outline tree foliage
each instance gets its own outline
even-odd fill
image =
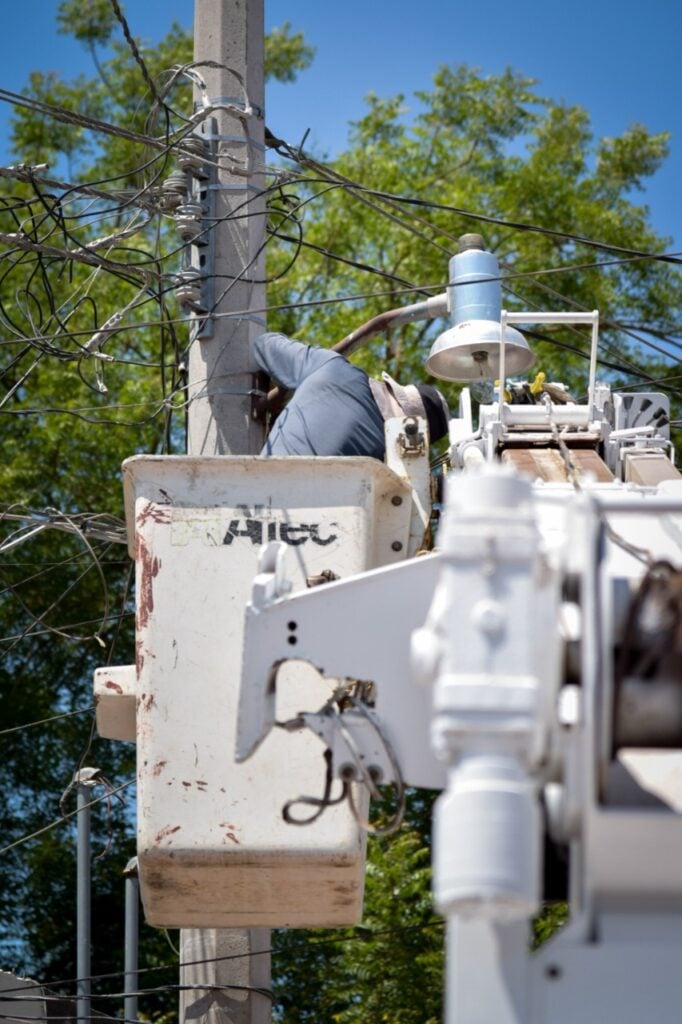
[[[468,67],[441,67],[410,109],[404,96],[368,96],[366,112],[350,129],[347,145],[329,165],[288,149],[273,157],[268,256],[270,326],[317,343],[329,345],[375,314],[443,290],[459,234],[480,230],[504,268],[506,301],[511,309],[600,309],[605,371],[614,384],[673,376],[668,353],[675,350],[682,292],[676,265],[638,256],[663,253],[669,240],[656,234],[638,194],[667,156],[668,137],[634,124],[619,138],[594,139],[587,111],[543,98],[533,81],[513,70],[488,77]],[[101,189],[85,199],[67,189],[2,179],[0,223],[10,241],[0,278],[1,368],[0,431],[7,458],[0,470],[3,537],[16,530],[19,507],[122,516],[119,463],[134,452],[167,452],[183,449],[182,369],[188,341],[173,298],[171,274],[179,267],[179,247],[157,202],[159,184],[173,168],[173,140],[191,106],[191,87],[168,70],[191,61],[191,38],[177,24],[157,43],[140,47],[150,75],[172,114],[155,102],[105,0],[62,0],[57,25],[89,48],[97,74],[70,80],[35,71],[25,92],[35,99],[169,144],[158,148],[32,107],[17,108],[12,136],[17,160]],[[406,825],[393,840],[370,841],[365,919],[359,932],[278,935],[275,967],[280,1020],[428,1024],[441,1016],[442,928],[430,905],[428,840],[431,796],[413,793]],[[124,546],[52,529],[0,555],[0,629],[5,655],[0,677],[7,727],[89,706],[92,669],[104,660],[130,661],[132,634],[129,566]],[[49,978],[74,976],[74,829],[67,823],[0,856],[0,882],[16,898],[0,907],[5,966],[22,966]],[[128,747],[96,740],[88,714],[61,720],[41,729],[1,735],[2,835],[9,844],[59,816],[58,800],[79,763],[96,763],[115,784],[132,776],[134,759]],[[123,867],[132,853],[131,810],[115,800],[96,814],[96,842],[109,851],[97,864],[97,912],[93,958],[98,971],[121,969]],[[371,372],[383,368],[402,379],[419,375],[438,324],[411,324],[369,345],[356,359]],[[535,339],[541,367],[580,393],[585,388],[587,338],[565,328]],[[267,73],[282,82],[291,81],[310,64],[314,51],[287,22],[266,38]],[[132,234],[105,247],[106,269],[49,253],[47,243],[75,252],[105,232],[125,230]],[[130,304],[124,328],[98,346],[87,344],[113,314]],[[148,964],[170,958],[164,938],[146,928],[143,954]],[[92,357],[97,351],[116,355],[114,363]]]
[[[178,311],[157,258],[161,236],[168,251],[178,250],[177,236],[170,236],[162,218],[143,215],[127,200],[145,194],[173,166],[168,157],[116,134],[98,134],[84,124],[57,120],[44,109],[22,106],[13,117],[13,147],[23,164],[49,164],[49,173],[81,183],[102,183],[99,194],[84,200],[74,190],[45,188],[19,181],[0,183],[0,230],[17,233],[37,247],[34,255],[9,245],[1,277],[0,318],[6,339],[0,359],[3,393],[0,399],[0,430],[8,457],[0,469],[3,540],[24,528],[16,516],[37,513],[44,524],[52,515],[91,514],[78,534],[49,528],[0,556],[0,633],[5,654],[0,669],[4,727],[10,728],[82,709],[92,704],[92,672],[100,664],[131,661],[133,647],[131,569],[125,546],[87,536],[101,516],[123,517],[120,462],[132,453],[183,450],[184,416],[172,409],[184,344],[173,323]],[[91,712],[1,736],[0,779],[7,797],[0,808],[3,845],[19,844],[0,856],[0,877],[4,890],[15,894],[0,906],[0,947],[3,965],[53,979],[75,977],[75,827],[72,819],[24,844],[22,839],[60,817],[60,800],[78,766],[95,764],[115,787],[135,776],[134,751],[129,745],[98,740]],[[114,38],[118,26],[110,3],[64,0],[59,9],[58,30],[73,34],[92,54],[97,75],[69,80],[35,70],[25,92],[42,103],[143,134],[156,131],[149,117],[152,101],[128,46]],[[123,935],[123,868],[133,853],[134,789],[123,803],[115,797],[93,809],[93,849],[108,852],[94,862],[93,965],[97,973],[121,970]],[[268,76],[291,82],[312,58],[312,48],[285,23],[266,40]],[[163,92],[170,68],[192,60],[192,38],[175,24],[156,46],[140,46],[149,74]],[[40,244],[75,251],[138,220],[143,227],[123,243],[104,248],[114,272],[40,252]],[[130,317],[129,330],[117,336],[115,363],[96,362],[87,355],[86,343],[111,315],[135,299],[143,304]],[[175,959],[163,933],[143,929],[143,959],[146,965]],[[188,82],[167,98],[181,116],[191,109],[191,87]],[[75,808],[73,791],[63,806],[67,813]],[[169,280],[180,260],[170,256]],[[120,976],[103,987],[120,990]],[[151,329],[138,326],[146,321],[160,321]]]
[[[647,343],[675,332],[681,296],[679,275],[674,265],[627,257],[636,252],[663,253],[670,240],[658,236],[649,224],[647,207],[632,202],[632,194],[666,157],[668,141],[665,133],[651,134],[636,124],[618,139],[593,140],[587,111],[542,99],[532,81],[513,71],[484,78],[471,68],[441,68],[434,77],[433,90],[419,92],[415,114],[409,115],[402,94],[389,99],[369,96],[366,116],[352,126],[349,146],[333,163],[339,186],[332,192],[314,182],[296,190],[305,205],[305,245],[293,273],[275,286],[276,302],[292,304],[283,325],[324,345],[347,334],[348,308],[342,304],[311,308],[301,316],[297,302],[376,291],[379,297],[363,301],[361,320],[386,309],[386,292],[396,291],[395,304],[421,297],[418,291],[401,295],[400,288],[447,281],[447,264],[461,234],[480,230],[505,271],[505,299],[509,309],[599,309],[602,320],[602,355],[607,361],[665,376],[666,364]],[[378,356],[397,376],[419,373],[438,325],[407,325],[386,343],[373,345],[359,358],[370,369]],[[586,360],[562,346],[587,349],[589,340],[572,329],[554,332],[552,343],[537,343],[539,366],[581,391],[586,380]],[[325,255],[328,251],[369,264],[383,275],[382,279]],[[409,195],[412,203],[388,202],[386,195]],[[405,224],[402,232],[388,214]],[[602,244],[581,243],[579,237]]]
[[[277,953],[273,966],[279,1021],[306,1024],[323,1020],[341,1024],[362,1024],[366,1021],[389,1021],[393,1024],[437,1024],[442,1015],[443,923],[434,913],[430,893],[430,851],[423,832],[414,826],[402,829],[394,838],[372,841],[369,846],[366,875],[365,911],[361,927],[352,931],[302,933],[297,931],[280,933],[276,940]]]

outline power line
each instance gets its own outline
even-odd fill
[[[513,229],[541,234],[607,251],[621,252],[630,256],[649,258],[659,261],[676,264],[682,263],[682,258],[677,254],[650,253],[592,239],[579,235],[524,222],[515,221],[474,212],[463,208],[388,192],[364,186],[348,178],[344,178],[341,187],[395,203],[422,208],[440,210],[480,222]],[[334,180],[336,172],[315,160],[283,140],[277,138],[270,132],[266,130],[266,144],[281,155],[303,166],[310,167],[326,176],[328,180]]]
[[[0,736],[3,736],[19,732],[39,726],[45,725],[91,712],[96,709],[94,704],[87,707],[64,713],[52,716],[20,725],[0,730]],[[2,997],[0,992],[0,1002]]]
[[[213,313],[212,318],[219,319],[244,317],[248,313],[264,314],[289,311],[300,308],[305,309],[345,303],[382,299],[392,299],[400,295],[408,296],[423,292],[437,292],[456,285],[441,281],[437,283],[426,283],[401,287],[379,292],[360,292],[326,298],[278,303],[223,313]],[[571,265],[535,271],[523,271],[506,274],[486,280],[499,280],[504,284],[510,280],[540,277],[547,274],[571,273],[575,270],[626,263],[633,259],[640,260],[654,258],[647,255],[599,263]],[[187,316],[156,320],[148,319],[112,329],[111,336],[121,333],[139,330],[144,330],[171,325],[188,326]],[[43,336],[22,336],[15,339],[0,339],[0,346],[25,342],[39,342],[44,340]],[[77,329],[69,332],[69,337],[92,337],[92,329]],[[316,247],[325,255],[341,259],[320,247]],[[609,321],[616,328],[627,330],[615,321]],[[366,265],[358,265],[358,269],[371,269]],[[125,362],[113,356],[112,362]],[[158,364],[144,363],[153,368]],[[352,261],[344,260],[352,265]]]
[[[4,854],[42,835],[65,822],[79,813],[77,809],[66,813],[36,831],[10,843],[0,849],[0,855]],[[106,800],[110,800],[112,796],[116,795],[136,782],[135,777],[122,784],[112,789],[109,789],[103,796],[95,798],[89,802],[91,806]]]
[[[118,0],[110,0],[111,7],[122,28],[124,36],[134,58],[150,91],[155,102],[161,106],[162,102],[159,96],[154,82],[144,61],[130,30],[128,23],[119,5]]]
[[[96,974],[83,978],[76,977],[3,989],[1,996],[16,991],[25,992],[34,989],[38,990],[46,986],[53,988],[68,986],[75,986],[80,982],[106,981],[122,977],[126,974],[140,976],[160,971],[232,961],[267,955],[283,957],[298,950],[322,948],[329,946],[352,943],[370,945],[378,939],[389,938],[402,934],[444,928],[445,922],[439,918],[429,921],[415,924],[372,930],[362,925],[351,935],[330,937],[322,939],[316,938],[290,944],[284,949],[270,948],[247,953],[240,953],[187,961],[174,961],[130,971],[118,971]]]

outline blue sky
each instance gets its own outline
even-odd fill
[[[646,4],[632,0],[516,0],[479,0],[478,4],[459,0],[343,0],[265,0],[267,29],[289,20],[318,50],[314,64],[294,85],[269,87],[266,116],[269,127],[279,136],[297,143],[310,128],[309,143],[330,155],[344,145],[348,122],[362,115],[364,97],[370,90],[384,96],[429,87],[433,73],[443,63],[467,63],[490,75],[510,66],[539,80],[539,92],[553,99],[580,104],[590,112],[596,136],[619,134],[635,121],[643,122],[651,131],[671,131],[671,156],[649,185],[645,196],[657,231],[673,238],[673,248],[682,249],[682,62],[678,53],[682,26],[682,4],[677,0],[651,0]],[[32,69],[54,70],[66,75],[92,71],[90,56],[75,40],[57,34],[55,16],[59,0],[2,0],[5,39],[0,86],[21,92]],[[193,21],[194,0],[122,0],[133,33],[153,43],[174,19],[189,27]],[[7,160],[8,106],[0,102],[1,159]]]

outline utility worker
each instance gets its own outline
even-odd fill
[[[267,332],[254,340],[253,353],[257,365],[284,388],[295,392],[275,421],[261,453],[268,456],[294,455],[347,456],[369,456],[383,460],[385,455],[384,420],[394,416],[422,416],[427,420],[430,440],[435,442],[447,434],[449,415],[447,403],[438,389],[424,384],[401,386],[384,372],[381,382],[370,379],[366,373],[337,352],[305,344],[274,332]]]

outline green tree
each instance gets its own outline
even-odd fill
[[[340,1024],[360,1024],[365,1021],[388,1022],[392,1024],[435,1024],[442,1019],[443,923],[433,909],[430,890],[430,819],[433,800],[431,794],[412,792],[408,800],[407,824],[392,837],[370,839],[367,856],[365,910],[361,927],[354,929],[310,932],[279,932],[275,937],[276,954],[273,963],[273,980],[278,998],[276,1020],[306,1024],[324,1020]]]
[[[448,257],[456,251],[458,235],[479,230],[503,267],[505,301],[509,309],[600,309],[603,359],[664,377],[668,363],[649,343],[663,340],[665,351],[675,351],[681,279],[674,263],[627,258],[632,252],[663,253],[671,240],[658,236],[648,222],[648,207],[634,203],[631,197],[660,165],[668,152],[668,137],[634,124],[621,138],[593,140],[587,111],[542,99],[532,81],[515,72],[484,78],[471,68],[441,68],[434,77],[433,90],[419,92],[417,112],[409,118],[402,94],[389,99],[369,96],[367,114],[351,127],[350,144],[333,163],[334,192],[326,182],[295,185],[300,203],[305,203],[304,246],[294,272],[275,284],[271,293],[276,303],[289,303],[292,309],[282,318],[284,327],[324,344],[347,334],[349,308],[343,303],[297,309],[299,302],[446,282]],[[372,344],[357,358],[370,370],[378,358],[399,376],[420,371],[434,335],[443,325],[407,325],[385,341]],[[586,360],[564,346],[589,349],[589,339],[572,329],[553,331],[551,342],[537,341],[538,366],[580,391],[586,380]],[[365,300],[357,319],[370,318],[392,303],[385,295]],[[372,266],[371,273],[333,258],[329,253]],[[396,297],[395,304],[420,298],[417,292]],[[386,195],[409,196],[410,203],[387,200]],[[602,244],[596,247],[576,240],[581,237]],[[283,224],[279,233],[294,236]],[[321,168],[310,161],[312,175]]]
[[[0,858],[0,879],[8,898],[0,906],[0,948],[3,965],[53,979],[75,977],[75,826],[72,818],[24,843],[20,840],[60,817],[60,799],[79,765],[98,766],[114,788],[135,778],[134,750],[128,745],[99,741],[90,712],[26,730],[24,724],[88,708],[92,703],[92,672],[98,664],[131,662],[134,646],[131,566],[124,543],[120,461],[134,453],[184,450],[184,417],[173,409],[186,340],[176,329],[171,279],[180,259],[170,256],[168,279],[160,268],[165,251],[178,252],[178,241],[154,205],[153,186],[173,166],[167,154],[110,131],[94,131],[82,118],[154,135],[153,98],[127,43],[116,41],[119,26],[110,3],[64,0],[59,9],[59,29],[73,34],[92,53],[97,75],[68,80],[34,71],[25,92],[36,102],[76,113],[75,122],[53,117],[46,106],[18,107],[13,120],[13,147],[22,163],[50,165],[50,173],[81,183],[99,183],[85,195],[77,189],[17,180],[0,182],[0,228],[28,248],[7,239],[0,284],[0,317],[4,343],[0,357],[0,433],[7,458],[0,469],[0,520],[4,542],[59,519],[59,528],[44,529],[0,555],[0,635],[4,656],[0,669],[4,729],[0,734],[0,780],[7,798],[0,804],[1,846],[11,846]],[[93,968],[99,973],[120,971],[123,935],[123,868],[133,853],[134,789],[129,788],[93,810],[94,877]],[[312,59],[312,48],[286,23],[266,38],[267,76],[290,82]],[[192,61],[192,35],[175,24],[157,45],[138,44],[150,77],[161,95],[168,84],[168,69]],[[191,85],[186,81],[165,96],[170,110],[159,113],[160,135],[173,132],[192,108]],[[110,335],[88,349],[88,342],[116,311],[132,304],[112,362],[106,361]],[[163,933],[143,929],[143,961],[148,965],[175,959]],[[124,231],[123,240],[94,247],[106,255],[106,268],[59,255],[60,249],[79,254],[94,241]],[[120,991],[121,977],[114,977],[99,990]],[[152,193],[151,206],[141,210],[135,199]],[[75,807],[73,790],[62,807],[68,814]],[[173,994],[156,1008],[176,1003]],[[175,970],[162,979],[178,981]]]
[[[51,165],[52,173],[91,187],[88,193],[22,178],[1,184],[0,225],[8,246],[0,279],[0,322],[2,326],[0,432],[7,458],[0,470],[3,537],[21,526],[22,507],[60,509],[80,531],[44,530],[0,556],[0,629],[6,654],[0,678],[7,727],[88,706],[92,667],[110,658],[125,663],[133,646],[128,563],[124,547],[111,541],[121,527],[120,462],[134,452],[166,452],[183,449],[182,374],[187,338],[174,303],[171,278],[179,263],[178,244],[158,203],[158,187],[173,167],[173,150],[191,103],[189,86],[168,70],[191,60],[191,38],[176,24],[157,45],[140,47],[156,97],[119,33],[110,3],[64,0],[58,23],[91,50],[97,75],[71,81],[34,72],[27,91],[32,98],[126,130],[127,135],[94,130],[92,120],[57,120],[49,107],[18,107],[13,123],[16,161]],[[513,71],[487,78],[467,67],[439,69],[410,112],[403,97],[368,97],[366,114],[351,127],[347,146],[329,166],[280,145],[273,159],[268,258],[270,326],[327,345],[379,311],[443,290],[459,234],[480,229],[503,265],[508,308],[600,309],[606,371],[614,384],[669,376],[682,292],[676,265],[630,255],[664,252],[669,241],[653,232],[646,207],[632,198],[666,157],[668,138],[635,124],[618,139],[593,139],[587,112],[542,98],[532,81]],[[412,793],[406,824],[393,840],[370,841],[365,922],[361,931],[278,935],[275,968],[281,1021],[382,1021],[423,1024],[439,1018],[443,934],[428,897],[430,795]],[[73,976],[73,828],[67,823],[0,857],[0,882],[18,898],[0,908],[7,967],[19,963],[49,978]],[[7,798],[0,814],[5,842],[17,841],[58,815],[58,800],[85,753],[115,785],[132,777],[131,750],[91,737],[91,716],[83,714],[40,729],[1,735],[0,781]],[[96,815],[98,843],[112,846],[97,866],[98,920],[93,957],[99,971],[120,970],[122,869],[132,852],[131,811],[115,801]],[[372,343],[356,357],[370,371],[385,367],[400,377],[419,372],[438,324],[412,324]],[[585,336],[563,328],[536,340],[540,367],[581,393],[586,381]],[[308,66],[313,51],[286,23],[266,40],[269,74],[284,82]],[[148,964],[170,959],[164,938],[147,928],[144,955]],[[95,239],[126,232],[100,247],[108,262],[100,267],[83,260]],[[90,539],[83,512],[119,517]],[[94,343],[98,331],[125,306],[124,330]],[[129,135],[167,140],[159,148]]]

